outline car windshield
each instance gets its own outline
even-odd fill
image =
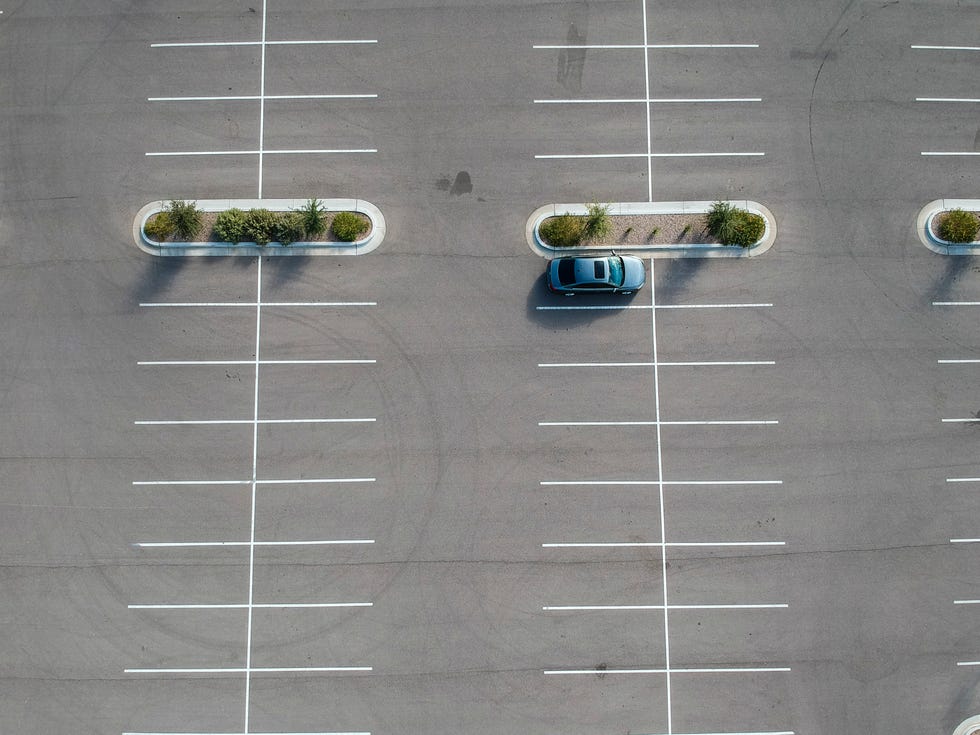
[[[574,283],[575,273],[575,263],[574,259],[561,259],[558,264],[558,278],[560,283],[565,284],[570,284]]]
[[[609,283],[615,287],[622,287],[625,277],[624,265],[621,257],[611,257],[608,259],[609,269]]]

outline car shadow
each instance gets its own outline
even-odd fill
[[[578,294],[572,297],[553,293],[548,290],[546,273],[542,273],[533,283],[528,293],[526,310],[528,320],[543,326],[568,328],[592,324],[599,320],[615,316],[634,303],[635,299],[639,296],[641,300],[645,290],[628,295],[602,294]]]

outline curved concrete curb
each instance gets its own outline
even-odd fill
[[[972,735],[980,730],[980,716],[973,716],[966,719],[954,730],[953,735]]]
[[[920,240],[925,246],[934,252],[945,255],[980,255],[980,241],[964,244],[958,244],[943,240],[934,235],[931,227],[933,219],[939,214],[957,208],[969,211],[980,211],[980,199],[937,199],[926,204],[918,213],[916,225],[917,233]]]
[[[731,203],[752,213],[760,215],[765,220],[765,230],[761,241],[747,248],[714,244],[612,245],[605,247],[590,247],[554,248],[544,243],[539,236],[539,226],[546,218],[563,214],[586,215],[589,205],[581,203],[553,204],[540,207],[532,213],[526,223],[525,232],[527,242],[532,251],[543,257],[552,258],[564,253],[589,254],[607,253],[611,249],[636,255],[654,258],[711,258],[722,257],[733,258],[754,257],[767,251],[772,245],[776,236],[775,220],[770,210],[761,204],[750,200],[731,201]],[[610,216],[654,214],[702,214],[709,211],[714,201],[680,201],[667,202],[610,203]]]
[[[386,235],[386,222],[380,210],[368,201],[356,199],[320,199],[325,212],[353,211],[363,214],[371,221],[371,231],[364,239],[352,242],[296,242],[286,246],[276,243],[260,246],[255,243],[202,242],[172,243],[162,243],[148,238],[143,229],[149,217],[163,210],[166,206],[166,201],[151,202],[141,208],[133,221],[133,235],[136,245],[143,251],[156,256],[300,256],[323,255],[361,255],[371,252],[380,245]],[[194,200],[202,212],[218,212],[235,207],[245,210],[262,207],[275,211],[289,211],[302,207],[309,199],[221,199],[217,200]]]

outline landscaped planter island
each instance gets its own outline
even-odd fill
[[[920,241],[932,251],[946,255],[980,255],[980,240],[977,239],[978,233],[977,223],[980,223],[980,199],[937,199],[927,204],[919,211],[916,228]],[[969,220],[972,214],[974,226],[965,228],[968,236],[972,233],[972,241],[958,242],[942,237],[944,219],[955,213],[967,213],[965,219]]]
[[[776,227],[772,213],[756,201],[740,200],[722,203],[731,210],[758,216],[762,222],[760,237],[744,246],[727,245],[707,234],[708,215],[720,203],[708,201],[653,202],[597,204],[572,203],[546,205],[535,210],[528,219],[525,232],[528,245],[536,254],[549,258],[571,255],[607,253],[611,250],[653,257],[752,257],[767,251],[775,241]],[[566,215],[586,219],[597,207],[606,210],[610,227],[602,237],[585,237],[580,244],[558,247],[549,242],[542,229],[548,230],[548,221]]]
[[[156,256],[173,256],[342,255],[361,255],[372,251],[380,245],[386,233],[385,219],[379,209],[368,201],[356,199],[219,199],[188,202],[177,200],[152,202],[141,208],[134,219],[133,234],[136,245],[144,251]],[[286,245],[277,241],[273,231],[264,245],[251,239],[233,241],[234,237],[223,240],[215,236],[215,230],[228,231],[228,213],[240,210],[240,218],[246,218],[257,209],[268,221],[278,216],[283,222],[289,218],[294,239]],[[199,234],[181,237],[177,231],[163,237],[156,232],[167,228],[160,228],[159,218],[166,217],[175,204],[185,207],[191,205],[200,215]],[[302,215],[308,215],[311,204],[319,213],[320,226],[304,230],[301,223]],[[350,240],[341,239],[337,235],[335,224],[338,214],[343,217],[351,233],[343,232]],[[247,226],[240,236],[247,239]],[[264,219],[255,215],[254,220]]]

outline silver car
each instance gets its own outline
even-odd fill
[[[630,294],[640,289],[644,285],[646,275],[645,266],[642,260],[633,256],[614,255],[602,257],[571,257],[561,258],[550,261],[547,273],[548,286],[550,291],[567,295],[574,295],[578,293],[607,293]]]

